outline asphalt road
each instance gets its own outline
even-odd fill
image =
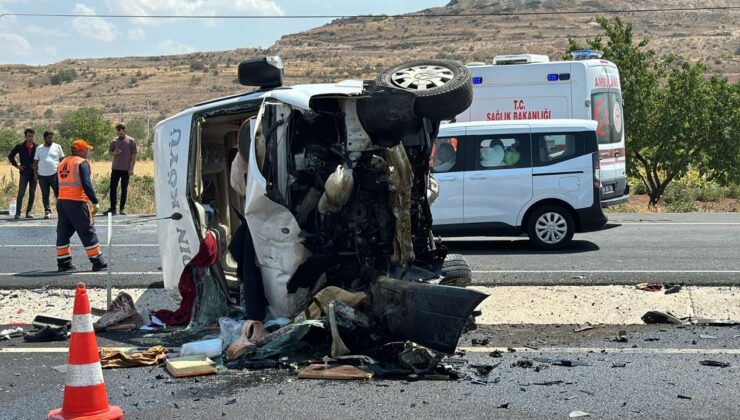
[[[459,345],[468,351],[453,359],[464,377],[458,381],[375,380],[368,382],[337,382],[298,380],[294,372],[283,370],[248,371],[224,370],[211,377],[171,379],[161,367],[109,370],[104,372],[110,402],[123,408],[128,419],[243,418],[566,418],[574,410],[590,413],[592,418],[740,418],[740,327],[716,327],[649,325],[597,325],[594,329],[574,333],[574,325],[546,324],[484,325],[463,337]],[[628,284],[641,281],[681,281],[690,285],[740,284],[740,216],[733,214],[643,215],[616,215],[610,216],[614,228],[577,236],[574,250],[545,253],[531,250],[523,238],[462,238],[448,241],[451,248],[469,258],[476,284],[501,285],[579,284]],[[30,344],[18,338],[0,342],[0,419],[43,418],[49,410],[60,407],[65,376],[51,367],[66,364],[65,343]],[[54,221],[17,222],[2,220],[0,224],[0,288],[71,286],[82,279],[92,287],[105,283],[105,274],[83,271],[61,276],[54,273]],[[114,261],[116,286],[127,287],[161,284],[154,223],[126,224],[140,219],[130,216],[115,218],[115,256],[125,255],[123,262]],[[205,334],[177,335],[138,332],[99,334],[99,346],[143,347],[158,344],[174,347]],[[495,365],[490,374],[473,383],[468,365]],[[556,366],[534,358],[565,359],[588,365],[571,367]],[[77,241],[73,240],[75,260],[82,270],[90,268]],[[727,368],[702,366],[701,360],[714,360],[731,364]],[[490,338],[488,347],[472,347],[471,338]],[[629,341],[621,344],[611,339],[624,329]],[[489,355],[494,348],[503,350],[500,359]],[[519,367],[524,361],[533,361],[532,368]],[[100,231],[101,243],[106,241],[105,228]]]
[[[590,413],[592,418],[639,418],[662,419],[686,418],[731,419],[740,417],[740,357],[738,328],[642,326],[613,327],[605,326],[581,333],[574,333],[572,326],[524,326],[483,327],[466,336],[460,345],[470,346],[470,338],[491,337],[491,347],[514,347],[516,352],[503,351],[502,358],[489,357],[492,348],[472,348],[464,355],[455,358],[455,365],[466,377],[459,381],[434,381],[380,380],[353,382],[301,380],[287,370],[242,371],[226,369],[215,376],[173,379],[161,367],[104,370],[110,404],[120,405],[129,419],[252,418],[338,418],[568,418],[569,413],[576,410]],[[64,376],[51,368],[66,363],[66,354],[48,350],[59,345],[36,345],[36,352],[29,351],[26,344],[17,338],[0,343],[0,363],[5,369],[0,378],[0,419],[43,418],[50,409],[58,408],[62,402]],[[172,338],[155,336],[147,338],[98,337],[101,345],[130,346],[167,343]],[[479,384],[472,383],[467,365],[497,365]],[[557,366],[534,358],[565,359],[588,365],[569,367]],[[728,368],[702,366],[699,362],[708,359],[730,363]],[[626,330],[629,341],[622,344],[609,340],[619,330]],[[517,362],[532,361],[532,368],[518,367]],[[716,339],[699,339],[700,335],[712,335]]]
[[[611,214],[609,228],[601,231],[576,235],[571,250],[545,252],[532,249],[526,238],[452,238],[445,241],[452,251],[465,255],[474,271],[474,282],[479,285],[537,285],[568,284],[576,285],[633,284],[644,282],[679,282],[691,285],[740,285],[740,214],[696,214]],[[82,279],[91,286],[105,285],[105,273],[90,273],[90,266],[77,239],[72,240],[74,260],[81,271],[71,274],[57,275],[54,252],[55,235],[54,220],[13,221],[0,219],[0,288],[55,286],[72,286]],[[161,281],[155,223],[136,216],[114,217],[114,284],[124,287],[145,286]],[[99,239],[104,244],[107,240],[104,218],[97,218]]]

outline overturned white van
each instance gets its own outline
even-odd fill
[[[307,301],[322,287],[333,285],[349,290],[364,290],[382,300],[403,299],[394,317],[388,318],[388,305],[374,314],[386,333],[400,335],[437,349],[450,351],[470,314],[485,295],[463,288],[442,286],[459,282],[464,262],[448,256],[446,248],[433,237],[430,204],[437,188],[430,176],[429,159],[441,120],[450,118],[469,106],[471,98],[470,74],[462,64],[438,60],[406,63],[380,75],[376,82],[348,81],[332,84],[282,86],[282,63],[277,56],[240,63],[239,78],[243,85],[260,86],[258,90],[201,103],[161,122],[155,129],[155,172],[159,241],[165,287],[175,291],[181,274],[196,253],[207,232],[218,239],[218,261],[210,270],[227,290],[233,290],[249,319],[292,317],[304,309]],[[445,326],[434,330],[413,327],[435,319]],[[264,309],[252,298],[264,294]],[[247,244],[233,243],[246,235]]]

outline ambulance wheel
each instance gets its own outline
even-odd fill
[[[454,117],[469,108],[472,102],[473,95],[470,71],[463,64],[448,60],[420,60],[403,63],[380,74],[377,81],[380,86],[404,90],[415,93],[416,98],[414,108],[414,112],[419,116],[437,120],[446,120]]]
[[[572,240],[575,230],[575,222],[569,211],[562,207],[557,205],[546,205],[537,209],[530,215],[527,225],[527,232],[531,242],[537,248],[545,250],[551,250],[560,249],[568,245]]]

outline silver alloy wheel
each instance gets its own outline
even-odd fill
[[[394,85],[403,89],[420,91],[443,86],[454,78],[454,74],[452,70],[443,66],[433,65],[420,65],[397,70],[391,76],[391,80]]]
[[[566,236],[568,229],[567,221],[565,219],[561,214],[554,212],[548,212],[542,214],[537,220],[535,227],[535,231],[539,239],[543,242],[549,244],[556,244],[562,241]]]

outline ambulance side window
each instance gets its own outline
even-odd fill
[[[461,137],[456,137],[438,137],[435,141],[430,158],[430,166],[433,173],[437,173],[458,172],[463,171],[463,167],[462,146]]]

